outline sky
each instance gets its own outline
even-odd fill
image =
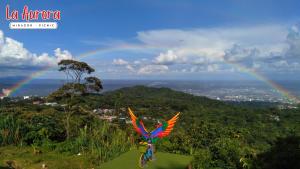
[[[206,0],[166,0],[162,1],[154,0],[88,0],[84,1],[64,0],[57,1],[43,0],[22,0],[8,1],[2,0],[0,6],[0,77],[29,76],[33,73],[44,69],[44,67],[51,66],[50,70],[37,78],[63,78],[62,74],[57,72],[57,62],[63,59],[74,59],[86,62],[96,69],[95,75],[107,79],[213,79],[253,79],[249,72],[257,72],[271,79],[300,79],[300,1],[285,0],[281,1],[257,0]],[[58,30],[10,30],[8,26],[10,22],[5,19],[5,9],[7,4],[11,10],[15,9],[22,11],[24,5],[28,5],[29,9],[36,10],[61,10],[61,19],[58,23]]]

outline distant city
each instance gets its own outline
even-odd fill
[[[292,102],[277,91],[269,86],[261,82],[255,81],[191,81],[165,80],[167,81],[161,80],[103,80],[104,92],[110,91],[124,87],[128,87],[138,85],[143,85],[151,87],[167,87],[179,91],[199,96],[205,96],[213,99],[227,101],[251,101],[274,102],[288,103]],[[25,85],[21,88],[13,93],[12,93],[11,97],[22,96],[45,96],[54,91],[65,82],[61,80],[43,79],[38,79],[33,81],[30,83]],[[300,97],[300,86],[299,82],[293,81],[279,82],[294,95]],[[12,80],[5,81],[1,80],[0,87],[1,91],[6,91],[8,87],[14,85]]]

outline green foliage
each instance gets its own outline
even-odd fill
[[[72,78],[72,80],[76,83],[80,83],[81,79],[83,74],[90,74],[95,71],[92,67],[90,67],[87,63],[73,60],[62,60],[58,63],[59,69],[59,71],[62,71],[66,73],[67,78]]]
[[[278,109],[274,107],[256,107],[232,104],[213,100],[203,97],[194,96],[164,88],[150,88],[142,86],[138,86],[105,93],[100,95],[92,94],[68,97],[64,97],[55,101],[64,106],[53,107],[33,105],[25,101],[15,103],[7,101],[1,102],[0,113],[0,145],[34,145],[43,149],[64,154],[85,154],[93,164],[97,165],[118,156],[122,153],[128,151],[133,144],[138,144],[140,137],[133,129],[131,125],[117,120],[111,123],[107,123],[99,120],[98,116],[91,111],[96,108],[107,108],[116,110],[112,114],[128,118],[127,112],[121,111],[121,108],[131,107],[139,117],[151,117],[151,119],[144,120],[146,128],[153,130],[158,121],[163,122],[171,117],[177,112],[181,112],[179,119],[169,137],[158,141],[156,147],[158,151],[180,154],[192,155],[194,159],[192,164],[194,168],[230,168],[234,169],[249,168],[271,168],[275,165],[284,169],[286,165],[280,166],[282,159],[289,159],[298,158],[296,139],[288,139],[290,135],[299,139],[300,127],[300,109]],[[295,161],[288,162],[298,167]],[[283,138],[283,142],[276,140]]]
[[[259,155],[258,156],[255,162],[255,168],[260,169],[298,169],[300,166],[300,160],[299,162],[300,156],[300,137],[298,136],[289,136],[284,138],[280,138],[273,144],[269,150]]]
[[[96,77],[92,76],[83,78],[85,79],[84,83],[81,82],[84,75],[86,75],[90,74],[95,71],[91,66],[84,62],[80,62],[75,60],[62,60],[58,63],[59,69],[59,71],[63,71],[66,75],[66,79],[67,83],[63,85],[59,89],[48,96],[48,100],[52,100],[50,101],[56,100],[69,99],[73,99],[74,96],[79,96],[84,95],[88,93],[96,93],[100,92],[103,88],[101,80]]]
[[[17,145],[22,143],[22,134],[23,134],[21,130],[24,130],[23,125],[22,123],[11,116],[0,116],[0,141],[1,145],[11,145],[9,144]]]
[[[86,83],[85,81],[86,90],[92,92],[99,92],[103,89],[102,82],[96,77],[86,77],[85,79]]]
[[[74,95],[80,96],[81,95],[85,93],[86,93],[86,88],[84,84],[76,83],[66,83],[56,91],[49,95],[48,98],[50,100],[61,100],[65,98],[70,98]]]

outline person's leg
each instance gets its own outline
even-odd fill
[[[152,158],[152,160],[155,160],[154,151],[154,144],[151,148]]]
[[[147,158],[150,158],[151,156],[151,149],[149,147],[147,150]]]

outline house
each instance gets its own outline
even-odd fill
[[[40,105],[42,102],[38,100],[37,101],[33,101],[32,104],[36,105]]]

